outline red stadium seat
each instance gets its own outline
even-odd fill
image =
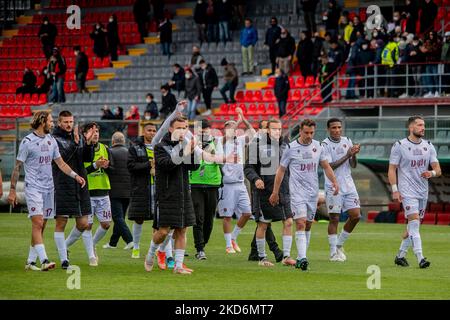
[[[276,98],[274,94],[273,90],[266,90],[263,97],[263,101],[270,102],[275,102],[276,100]]]
[[[261,90],[256,90],[255,92],[254,90],[253,97],[252,101],[259,102],[263,101],[263,98]]]
[[[273,77],[272,77],[268,79],[268,83],[267,87],[270,88],[274,88],[276,79]]]
[[[436,224],[436,213],[426,212],[422,221],[422,224],[428,224],[432,225]]]
[[[377,211],[368,211],[367,218],[366,222],[371,223],[373,223],[375,219],[379,212]]]
[[[247,102],[252,102],[253,100],[253,92],[251,90],[247,90],[246,92],[245,90],[245,94],[244,101]]]
[[[24,117],[28,117],[32,116],[32,113],[31,108],[28,104],[28,106],[25,106],[23,111],[23,115]]]
[[[235,100],[238,102],[244,101],[244,92],[240,90],[236,92],[235,96]]]
[[[237,104],[233,103],[235,104],[230,104],[229,107],[228,114],[231,115],[235,115],[236,113]]]
[[[397,212],[401,211],[401,204],[398,202],[392,202],[388,204],[388,210],[392,212]]]
[[[406,223],[406,219],[405,216],[404,211],[401,211],[397,213],[397,223],[404,224]]]
[[[270,103],[267,107],[266,111],[266,115],[270,115],[274,116],[279,114],[279,109],[274,103]]]
[[[256,104],[252,103],[253,104],[250,104],[247,111],[247,115],[255,115],[259,112],[257,112],[257,108]]]
[[[438,213],[437,216],[437,224],[440,225],[450,225],[450,213]]]
[[[260,103],[259,105],[258,103],[257,114],[262,115],[264,115],[266,112],[266,107],[264,103]]]
[[[429,206],[429,211],[432,212],[443,212],[444,210],[444,204],[442,203],[430,203]]]
[[[47,95],[43,93],[41,94],[40,94],[39,98],[39,102],[37,103],[42,104],[48,103],[47,102]]]
[[[216,114],[217,115],[226,115],[228,114],[228,110],[229,108],[228,104],[224,103],[225,104],[221,104],[219,110]]]
[[[309,87],[313,85],[314,83],[314,77],[312,76],[308,76],[306,79],[305,83],[305,87]]]
[[[298,76],[295,82],[295,87],[298,88],[303,88],[304,86],[304,80],[303,76]]]
[[[289,78],[289,82],[290,88],[294,88],[295,87],[295,83],[293,77],[289,77],[288,80]]]

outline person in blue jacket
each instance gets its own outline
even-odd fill
[[[254,48],[258,40],[257,30],[253,27],[251,18],[245,18],[245,27],[241,30],[240,37],[240,41],[242,53],[243,63],[243,71],[242,75],[253,75],[254,57]]]

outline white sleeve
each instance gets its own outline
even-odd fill
[[[61,158],[60,152],[59,151],[59,147],[55,139],[52,136],[51,141],[53,145],[53,152],[52,159],[56,159]]]
[[[165,120],[160,127],[154,137],[151,143],[151,147],[153,147],[160,142],[166,133],[167,133],[170,126],[170,122],[177,116],[178,112],[181,112],[184,108],[179,104],[178,103],[174,111]]]
[[[283,154],[280,163],[280,165],[284,167],[284,168],[288,168],[289,165],[291,160],[291,154],[292,150],[291,148],[287,148]]]
[[[437,158],[437,153],[435,148],[433,144],[430,144],[430,158],[429,163],[432,164],[430,163],[435,163],[439,162]]]
[[[401,154],[400,143],[398,142],[396,142],[393,146],[391,150],[390,158],[389,160],[389,164],[395,165],[399,165],[401,158]]]
[[[326,160],[326,161],[330,163],[331,162],[331,158],[328,151],[321,145],[319,145],[318,148],[319,148],[320,156],[319,160],[322,161]]]
[[[16,159],[22,162],[25,162],[28,156],[28,145],[32,142],[27,142],[28,138],[24,138],[21,143],[19,147],[18,153]]]

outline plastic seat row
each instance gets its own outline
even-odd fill
[[[298,76],[296,77],[289,77],[289,81],[290,87],[291,89],[298,88],[307,88],[315,86],[320,86],[320,83],[318,77],[315,80],[313,76],[310,76],[306,77],[306,79],[302,76]],[[270,88],[274,88],[276,79],[275,77],[271,77],[268,79],[268,83],[267,87]]]
[[[23,94],[9,95],[0,95],[0,105],[37,105],[44,104],[47,102],[47,98],[46,94],[40,94],[34,93],[36,94],[27,94],[21,95]]]
[[[31,107],[29,106],[21,107],[23,106],[4,106],[0,107],[0,118],[11,118],[24,117],[28,117],[32,116],[32,114]]]

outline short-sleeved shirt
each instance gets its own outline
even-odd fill
[[[420,176],[423,172],[427,171],[431,163],[438,162],[437,158],[437,154],[435,149],[431,142],[423,139],[418,143],[412,142],[408,138],[404,138],[393,145],[391,152],[389,163],[398,166],[398,189],[402,197],[423,199],[428,197],[428,180]]]
[[[290,195],[297,200],[303,200],[310,201],[318,196],[319,189],[318,172],[318,168],[320,161],[327,160],[326,155],[319,141],[314,140],[308,145],[301,144],[297,139],[289,144],[289,148],[287,148],[283,155],[280,163],[282,167],[289,168],[290,173],[289,180]]]
[[[348,150],[353,147],[353,143],[349,138],[345,137],[341,137],[339,141],[334,141],[328,137],[322,141],[322,146],[326,154],[328,162],[331,163],[339,160],[347,154]],[[334,170],[335,175],[339,186],[340,192],[343,195],[357,192],[351,173],[350,159]],[[325,187],[328,192],[332,191],[332,183],[325,174]]]
[[[39,190],[50,191],[54,190],[54,186],[52,172],[52,162],[53,160],[61,157],[56,140],[49,134],[46,134],[43,138],[33,132],[25,137],[20,144],[17,159],[18,160],[24,163],[25,177],[25,183],[26,187],[31,187]]]
[[[233,183],[244,182],[245,175],[244,174],[245,152],[246,141],[247,138],[244,134],[243,136],[235,137],[233,140],[229,140],[223,143],[223,151],[225,156],[228,157],[229,155],[234,153],[238,155],[239,159],[239,163],[225,163],[222,168],[223,176],[223,183]]]

